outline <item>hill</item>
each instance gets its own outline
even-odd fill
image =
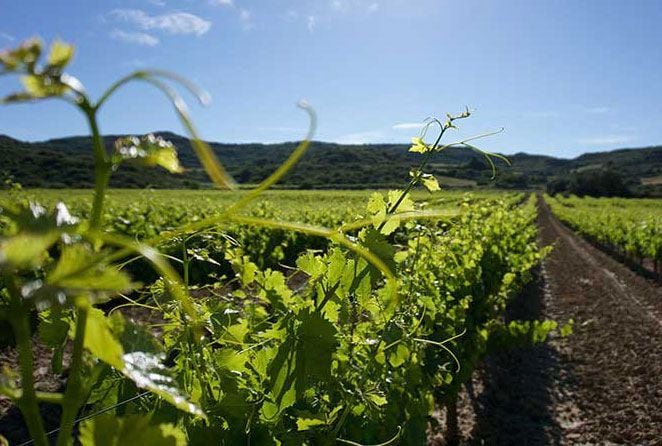
[[[519,153],[509,156],[513,166],[498,162],[499,174],[495,182],[490,179],[491,171],[481,156],[467,149],[450,149],[433,157],[428,170],[441,178],[441,182],[450,186],[493,185],[500,187],[528,187],[545,185],[550,178],[579,170],[600,167],[614,168],[625,177],[628,183],[640,187],[656,187],[656,178],[662,178],[662,146],[638,149],[624,149],[607,152],[585,154],[573,159],[561,159],[548,156]],[[363,188],[400,186],[407,181],[410,169],[420,161],[420,155],[407,152],[407,145],[393,144],[346,145],[313,141],[307,154],[281,183],[289,187],[312,188]],[[37,142],[25,142],[0,134],[0,174],[28,187],[60,188],[65,187],[93,187],[91,144],[90,137],[70,137]],[[178,146],[180,160],[187,170],[184,175],[172,175],[159,169],[144,169],[124,164],[114,175],[110,186],[130,188],[177,188],[208,187],[209,183],[198,162],[187,138],[170,132],[157,133]],[[234,144],[210,143],[211,147],[233,176],[241,183],[254,184],[263,179],[287,158],[295,146],[295,141],[278,144]],[[109,150],[116,139],[125,135],[108,135],[104,141]]]

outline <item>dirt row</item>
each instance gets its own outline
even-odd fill
[[[574,319],[574,333],[568,338],[556,338],[543,345],[506,352],[491,356],[462,393],[459,405],[463,442],[467,444],[583,444],[619,444],[662,445],[662,288],[660,284],[640,276],[580,238],[554,218],[546,204],[541,202],[539,212],[539,240],[542,246],[553,245],[553,250],[543,263],[537,278],[512,305],[509,311],[511,318],[536,319],[547,318],[562,322]],[[444,444],[437,436],[436,444]]]

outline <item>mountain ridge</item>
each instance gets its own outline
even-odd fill
[[[575,170],[599,167],[617,169],[630,184],[640,186],[643,179],[662,177],[662,145],[639,148],[622,148],[609,151],[585,153],[574,158],[559,158],[549,155],[520,152],[508,156],[511,161],[511,167],[497,159],[499,174],[495,180],[491,180],[491,172],[483,156],[468,149],[449,149],[432,157],[428,171],[440,177],[442,184],[457,185],[491,185],[499,187],[527,187],[543,185],[552,178]],[[308,152],[282,182],[284,186],[297,188],[352,188],[393,187],[404,184],[409,176],[409,170],[420,162],[420,155],[408,152],[408,144],[340,144],[313,140]],[[91,140],[90,136],[73,136],[34,142],[23,141],[0,133],[0,174],[28,187],[93,187]],[[113,176],[111,187],[189,188],[210,186],[187,137],[169,131],[153,132],[177,145],[181,163],[187,170],[184,175],[173,176],[159,169],[145,169],[125,164]],[[292,153],[297,141],[270,144],[209,142],[210,146],[232,175],[241,183],[257,183],[279,166]],[[127,135],[109,135],[104,137],[104,143],[110,151],[116,138]]]

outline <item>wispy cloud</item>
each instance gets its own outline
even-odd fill
[[[308,31],[312,33],[315,30],[317,22],[316,16],[312,15],[311,15],[307,17],[306,24]]]
[[[253,18],[251,11],[245,8],[241,8],[236,5],[234,0],[210,0],[211,4],[229,8],[235,11],[238,15],[239,19],[243,25],[244,29],[248,30],[254,28]]]
[[[343,135],[335,139],[338,144],[366,144],[373,143],[380,140],[384,137],[383,133],[379,131],[367,131],[365,132],[360,132]]]
[[[245,29],[252,29],[254,26],[252,19],[252,13],[248,10],[243,8],[239,10],[239,17]]]
[[[562,114],[557,111],[549,110],[540,110],[538,111],[526,111],[521,114],[525,117],[534,118],[555,118],[560,116]]]
[[[292,22],[298,19],[299,15],[298,11],[291,9],[292,10],[288,10],[283,16],[285,19]]]
[[[626,135],[601,135],[601,136],[581,138],[577,140],[578,143],[584,145],[590,145],[595,146],[608,145],[623,144],[631,142],[634,139],[630,136]]]
[[[584,112],[591,114],[604,114],[609,113],[613,111],[611,107],[601,106],[597,106],[599,107],[583,107]]]
[[[15,37],[9,34],[2,32],[0,32],[0,38],[1,38],[10,42],[11,42],[15,41]]]
[[[337,11],[341,11],[345,10],[345,4],[343,1],[339,0],[332,0],[330,3],[332,9],[336,10]]]
[[[115,29],[110,32],[110,36],[114,39],[128,43],[135,44],[152,47],[157,45],[159,43],[159,39],[149,34],[142,32],[129,32],[118,29]]]
[[[133,69],[142,68],[146,67],[148,65],[147,62],[141,59],[133,59],[131,60],[127,60],[122,62],[122,66],[133,68]]]
[[[175,35],[193,34],[201,36],[207,33],[211,27],[211,22],[207,21],[196,15],[185,12],[180,12],[158,15],[150,15],[144,11],[136,9],[116,9],[111,12],[111,16],[118,20],[133,24],[144,31],[154,30],[158,30]]]
[[[425,124],[423,123],[405,122],[407,123],[398,123],[393,125],[391,129],[398,130],[415,130],[422,129]]]
[[[375,1],[371,2],[367,2],[363,0],[331,0],[329,4],[332,10],[339,12],[366,12],[373,13],[378,11],[380,6],[378,2]]]

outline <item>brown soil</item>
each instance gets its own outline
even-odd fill
[[[537,281],[530,285],[510,309],[509,317],[529,319],[549,318],[562,322],[574,319],[574,332],[568,339],[554,338],[543,345],[499,353],[489,357],[460,396],[458,405],[463,444],[481,444],[543,444],[619,444],[662,445],[662,285],[637,274],[580,238],[554,218],[546,204],[541,203],[539,216],[540,244],[553,245],[554,249],[544,262]],[[443,444],[442,435],[432,437],[432,444]],[[444,419],[443,411],[438,417]]]

